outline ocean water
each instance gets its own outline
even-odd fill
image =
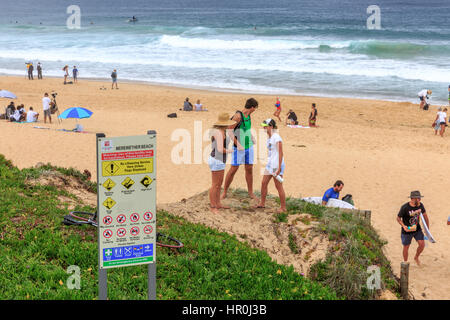
[[[251,0],[159,0],[18,0],[12,1],[0,0],[0,74],[26,75],[25,61],[41,62],[45,75],[62,76],[62,68],[65,64],[78,66],[80,77],[110,79],[111,69],[117,69],[119,80],[124,79],[191,87],[201,87],[259,93],[352,97],[417,102],[417,92],[425,88],[433,89],[432,104],[447,104],[450,67],[450,0],[409,1],[383,0]],[[368,6],[373,4],[380,6],[381,30],[367,29]],[[68,5],[78,5],[81,10],[81,29],[67,29]],[[135,23],[127,22],[133,14],[140,20]]]

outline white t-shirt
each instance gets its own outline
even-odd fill
[[[195,104],[196,110],[198,111],[202,110],[202,104]]]
[[[441,111],[437,113],[439,117],[438,120],[441,124],[441,122],[446,122],[446,118],[447,116],[446,112]]]
[[[19,111],[20,110],[16,110],[13,115],[13,118],[18,122],[20,119],[21,115]]]
[[[35,122],[36,120],[35,118],[37,114],[37,112],[30,110],[29,112],[28,110],[27,117],[27,122]]]
[[[278,142],[282,142],[282,140],[279,134],[277,133],[273,133],[271,137],[267,140],[268,156],[268,160],[267,167],[274,170],[278,169],[279,163],[279,151],[277,145]],[[282,163],[284,163],[284,158],[283,156]]]
[[[427,89],[423,89],[425,90],[420,91],[418,94],[419,97],[423,97],[426,98],[427,94]]]
[[[46,97],[45,96],[42,100],[43,105],[43,109],[44,111],[50,109],[50,105],[51,101],[50,98]]]

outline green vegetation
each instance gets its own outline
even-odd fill
[[[1,299],[96,299],[98,273],[97,239],[96,228],[89,226],[66,226],[61,223],[70,205],[60,198],[77,199],[74,195],[54,186],[34,184],[29,181],[51,170],[55,170],[64,175],[75,177],[85,185],[86,189],[95,191],[95,187],[84,175],[73,169],[66,169],[49,166],[19,170],[0,154],[0,277]],[[164,248],[157,248],[157,299],[338,299],[336,293],[328,287],[301,276],[290,267],[276,264],[264,251],[253,249],[229,235],[200,225],[193,224],[163,211],[159,211],[157,223],[159,231],[181,240],[186,246],[180,250]],[[145,266],[111,269],[108,273],[109,299],[147,299],[147,270]],[[66,271],[70,265],[77,265],[81,272],[81,290],[69,290],[65,284],[69,276]],[[92,211],[96,209],[88,206],[78,206],[77,210]]]
[[[312,204],[298,199],[288,198],[287,205],[289,214],[302,213],[308,213],[319,220],[318,231],[328,234],[329,239],[337,244],[330,250],[325,260],[312,265],[310,272],[310,278],[334,289],[340,297],[348,299],[370,299],[375,297],[376,292],[367,288],[367,280],[370,275],[367,271],[369,266],[375,265],[380,268],[381,278],[381,287],[396,292],[400,291],[388,260],[383,253],[382,248],[387,242],[381,239],[369,222],[351,213],[335,209]]]

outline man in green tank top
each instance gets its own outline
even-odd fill
[[[258,102],[253,98],[251,98],[246,101],[245,108],[241,111],[237,111],[232,118],[232,120],[236,121],[236,124],[229,127],[229,129],[233,129],[234,137],[234,144],[231,162],[231,166],[226,176],[224,187],[224,191],[222,195],[222,199],[226,198],[228,189],[231,184],[238,169],[241,164],[245,165],[245,176],[247,184],[248,193],[251,198],[256,199],[256,197],[253,192],[253,171],[254,155],[253,146],[255,141],[251,133],[251,119],[250,115],[258,108]]]

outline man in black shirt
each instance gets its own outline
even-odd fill
[[[425,248],[424,235],[419,224],[420,214],[422,214],[428,227],[429,227],[429,221],[424,206],[421,202],[421,195],[419,191],[412,191],[410,197],[411,200],[403,205],[398,213],[397,220],[402,227],[401,234],[401,238],[403,246],[403,255],[405,263],[408,259],[408,253],[409,247],[413,237],[418,243],[418,247],[414,259],[418,265],[420,265],[419,256]]]

